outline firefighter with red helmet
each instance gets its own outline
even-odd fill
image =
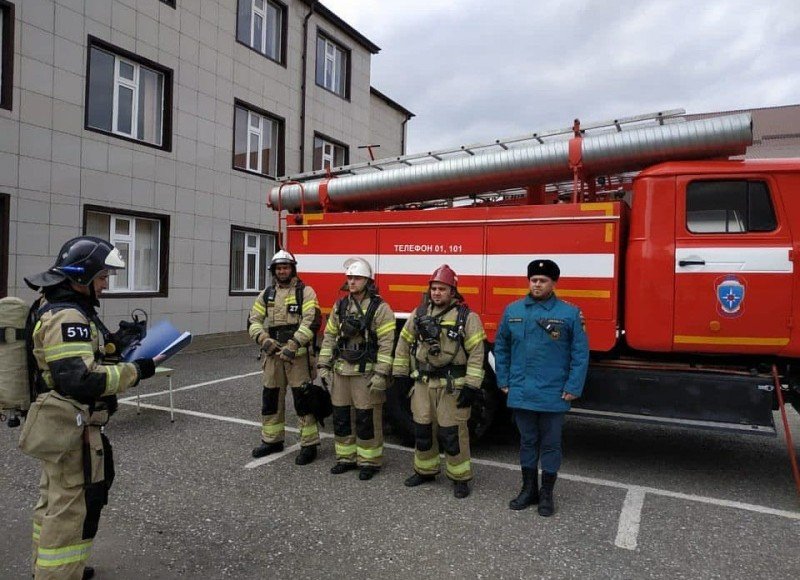
[[[44,272],[24,278],[31,289],[41,292],[42,297],[32,310],[35,323],[28,338],[36,365],[33,378],[40,395],[30,409],[20,441],[21,451],[42,461],[40,497],[34,511],[33,524],[33,558],[35,579],[71,579],[92,578],[94,570],[86,565],[114,476],[114,465],[111,444],[102,429],[117,408],[116,396],[154,374],[157,359],[147,358],[113,364],[105,359],[110,335],[96,313],[101,294],[108,286],[108,278],[113,271],[125,268],[125,263],[118,249],[105,240],[87,235],[69,240],[63,245],[54,266]],[[101,348],[101,333],[105,348]]]
[[[312,380],[312,371],[309,348],[314,338],[313,330],[319,307],[315,291],[297,277],[297,261],[289,251],[280,250],[271,258],[270,269],[273,279],[272,284],[259,294],[250,311],[248,331],[250,336],[261,348],[263,375],[261,444],[252,450],[252,457],[260,458],[283,450],[285,431],[285,397],[287,387],[291,388],[296,409],[308,407],[301,403],[303,391],[301,387]],[[301,451],[294,460],[297,465],[309,465],[316,457],[320,440],[317,420],[311,412],[304,414],[298,413]]]
[[[411,407],[414,419],[415,435],[414,474],[404,481],[406,486],[413,487],[434,480],[440,470],[439,449],[440,442],[445,454],[446,476],[454,482],[454,497],[463,499],[470,494],[469,482],[473,476],[470,457],[468,422],[473,404],[478,401],[484,374],[484,343],[486,336],[479,316],[467,307],[457,289],[458,281],[456,273],[447,265],[443,265],[434,271],[429,281],[429,289],[414,315],[410,316],[402,330],[395,352],[393,371],[394,376],[410,376],[415,380],[411,394]]]
[[[331,474],[341,474],[359,467],[359,480],[366,481],[372,479],[382,465],[384,442],[382,422],[382,411],[392,365],[392,348],[396,329],[395,315],[387,303],[378,295],[371,266],[363,258],[351,258],[344,263],[348,295],[338,300],[332,310],[326,325],[318,363],[318,373],[324,385],[330,384],[333,410],[334,445],[337,462],[331,469]]]

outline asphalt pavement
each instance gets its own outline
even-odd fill
[[[167,378],[158,376],[125,395],[142,395],[139,415],[133,398],[125,400],[106,430],[113,444],[118,472],[90,559],[99,579],[188,578],[546,578],[800,578],[800,501],[794,491],[782,430],[773,438],[568,417],[564,433],[565,459],[556,489],[557,512],[552,518],[540,518],[534,508],[515,513],[506,507],[521,485],[516,444],[512,439],[474,445],[475,477],[470,498],[454,499],[451,484],[441,475],[435,483],[410,489],[401,484],[412,471],[412,452],[388,434],[384,468],[372,481],[359,482],[356,471],[334,476],[328,472],[334,462],[332,439],[324,437],[319,459],[306,467],[295,466],[297,434],[289,400],[287,448],[283,454],[254,461],[249,452],[259,441],[261,376],[253,347],[234,347],[179,355],[172,360],[175,422],[170,422]],[[30,518],[38,493],[39,465],[15,449],[20,430],[0,426],[0,505],[3,527],[0,545],[0,578],[30,578]],[[797,449],[800,454],[800,419],[793,409],[789,412]]]

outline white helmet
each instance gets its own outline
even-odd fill
[[[270,270],[274,270],[275,266],[279,264],[289,264],[296,267],[297,262],[294,256],[289,252],[285,250],[280,250],[275,253],[271,260],[270,265]]]
[[[358,276],[373,279],[373,273],[370,264],[362,258],[350,258],[344,262],[345,274],[347,276]]]

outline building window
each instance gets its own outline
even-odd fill
[[[314,139],[313,164],[313,169],[316,170],[328,169],[347,165],[349,161],[349,152],[348,147],[316,133]]]
[[[13,80],[13,66],[14,60],[13,56],[14,42],[14,4],[4,0],[0,0],[0,108],[12,110]]]
[[[86,123],[87,128],[113,134],[126,139],[142,142],[164,149],[170,149],[169,113],[171,109],[171,86],[172,74],[170,70],[94,39],[90,38],[87,90]]]
[[[349,98],[349,51],[339,45],[320,33],[317,38],[316,84],[344,98]]]
[[[160,0],[161,2],[170,6],[173,8],[177,7],[176,6],[176,0]]]
[[[277,177],[283,173],[283,120],[279,119],[264,111],[237,101],[235,106],[234,133],[234,151],[233,168],[273,177]]]
[[[103,208],[86,207],[84,218],[84,230],[86,234],[109,240],[121,253],[126,263],[126,268],[118,271],[109,278],[109,294],[135,294],[166,295],[166,284],[169,230],[169,217],[135,212],[117,212],[107,211]]]
[[[260,53],[270,59],[283,64],[284,62],[286,28],[286,8],[283,4],[270,0],[239,0],[238,5],[237,28],[237,40]]]
[[[687,229],[694,233],[737,233],[774,231],[777,226],[777,221],[767,185],[764,181],[726,180],[724,181],[696,181],[689,184],[686,193],[686,209]]]
[[[275,251],[275,235],[271,233],[243,228],[232,227],[231,234],[230,287],[230,293],[247,293],[254,294],[259,292],[271,282],[269,274],[269,260]]]

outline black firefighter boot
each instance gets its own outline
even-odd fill
[[[95,573],[95,569],[93,567],[89,566],[85,566],[82,575],[82,580],[89,580],[94,577]]]
[[[521,490],[517,497],[509,502],[509,508],[513,510],[521,510],[535,504],[539,503],[538,476],[537,468],[522,468],[523,485]]]
[[[552,516],[555,510],[553,495],[553,490],[557,475],[556,473],[550,473],[542,471],[542,486],[540,492],[540,498],[538,508],[539,515],[546,517]]]
[[[303,446],[300,451],[300,453],[296,456],[295,461],[295,465],[305,465],[309,464],[315,460],[317,456],[317,449],[318,445],[310,445],[308,446]]]
[[[259,458],[278,452],[282,451],[284,448],[284,442],[267,443],[263,442],[252,450],[252,456],[255,458]]]

